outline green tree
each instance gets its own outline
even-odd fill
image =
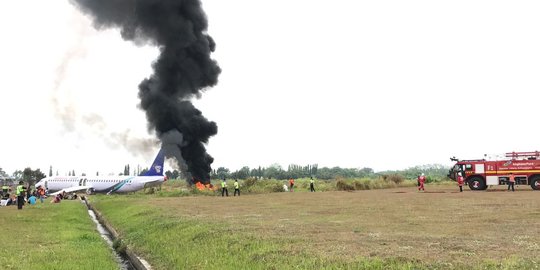
[[[47,177],[46,176],[42,171],[41,173],[40,169],[32,170],[32,169],[28,167],[23,170],[23,180],[29,184],[30,185],[32,185],[43,178]]]
[[[21,180],[23,176],[23,171],[19,170],[17,170],[13,173],[13,177],[17,180]]]
[[[216,172],[216,176],[220,179],[226,178],[230,178],[230,170],[224,167],[219,167]]]
[[[279,164],[275,163],[274,163],[267,168],[264,173],[264,177],[270,179],[274,178],[277,179],[285,179],[287,178],[286,173]]]
[[[249,175],[250,174],[250,170],[248,166],[244,166],[239,170],[234,172],[231,176],[234,178],[242,179],[246,179]]]
[[[0,169],[0,177],[8,177],[7,173],[1,168]]]

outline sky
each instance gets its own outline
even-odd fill
[[[537,124],[540,81],[540,1],[412,1],[228,0],[202,0],[209,24],[208,33],[216,41],[216,50],[212,55],[222,69],[217,86],[206,90],[194,103],[208,119],[217,123],[219,132],[207,144],[208,153],[215,158],[212,168],[225,167],[235,170],[245,166],[254,167],[278,164],[286,169],[289,164],[317,164],[322,167],[372,168],[376,171],[397,170],[424,164],[452,165],[448,157],[471,159],[517,151],[540,151],[537,135],[540,129]],[[72,170],[92,175],[99,170],[101,174],[122,172],[125,165],[149,167],[158,149],[154,133],[148,130],[144,113],[138,108],[137,85],[152,73],[151,65],[159,51],[150,45],[138,46],[123,40],[116,29],[93,29],[91,20],[66,1],[21,0],[0,2],[0,31],[3,36],[0,45],[0,168],[9,173],[29,167],[48,173],[50,165],[62,175]],[[133,150],[143,143],[146,151]]]

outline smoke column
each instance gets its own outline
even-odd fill
[[[187,168],[187,174],[204,183],[209,183],[212,158],[206,151],[205,145],[210,137],[217,133],[217,124],[207,120],[191,102],[191,98],[200,97],[204,90],[217,84],[217,78],[221,71],[216,61],[209,56],[215,50],[215,43],[207,33],[207,19],[199,0],[71,0],[72,3],[84,13],[91,16],[95,29],[112,28],[119,28],[124,39],[139,44],[149,43],[158,47],[160,51],[159,57],[153,64],[154,73],[140,83],[139,88],[140,107],[145,111],[149,130],[154,129],[162,141],[168,157],[173,156],[178,162],[180,168]]]

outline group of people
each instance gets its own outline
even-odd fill
[[[228,196],[228,186],[225,178],[223,178],[221,183],[222,197],[227,196]],[[284,185],[284,190],[287,191],[293,192],[294,188],[294,179],[290,177],[289,182],[289,186],[287,189],[287,185]],[[235,179],[234,186],[234,195],[235,197],[237,193],[239,197],[240,195],[240,186],[237,179]],[[310,179],[310,192],[315,192],[314,184],[314,180],[312,176]]]
[[[61,193],[59,193],[55,195],[51,201],[51,203],[60,203],[62,200],[67,199],[74,200],[72,199],[77,199],[78,197],[76,193],[72,193],[68,194],[64,191]]]
[[[508,189],[507,189],[509,192],[511,188],[512,192],[516,191],[515,190],[514,188],[515,184],[515,177],[512,172],[509,175],[507,185],[508,183]],[[426,176],[425,178],[424,173],[422,173],[418,178],[418,190],[421,191],[419,190],[425,191],[424,186],[425,180],[426,182]],[[465,182],[463,177],[462,172],[458,172],[457,181],[459,188],[460,192],[463,192],[463,186]]]
[[[294,180],[295,179],[291,178],[289,180],[289,189],[288,187],[289,192],[293,192],[294,190]],[[310,177],[310,192],[315,192],[314,184],[314,180],[313,177]],[[287,189],[283,189],[286,191],[287,191]]]
[[[38,198],[42,204],[48,195],[48,190],[42,186],[38,186],[35,190],[32,190],[30,186],[25,187],[23,181],[19,181],[19,185],[17,185],[15,190],[15,194],[11,194],[12,190],[9,186],[2,186],[0,193],[1,200],[0,202],[0,206],[16,205],[19,210],[23,209],[24,205],[27,203],[31,205],[36,205]],[[67,194],[64,192],[56,195],[52,198],[51,203],[58,203],[64,199],[76,199],[78,198],[76,194]]]
[[[26,187],[23,181],[19,181],[19,183],[16,187],[15,194],[11,194],[12,190],[9,186],[2,186],[0,206],[5,206],[12,205],[16,204],[19,210],[23,209],[25,203],[36,204],[36,191],[32,192],[30,186]]]
[[[227,183],[225,178],[223,178],[221,183],[222,193],[222,197],[226,195],[228,198],[228,192]],[[234,191],[234,195],[235,197],[237,193],[239,197],[240,195],[240,191],[239,187],[240,187],[237,179],[235,179],[234,186],[235,190]]]
[[[420,173],[422,174],[417,178],[418,186],[418,190],[421,191],[425,191],[425,189],[424,185],[426,181],[426,177],[425,177],[424,173]],[[458,173],[457,182],[461,193],[463,190],[464,179],[461,173],[461,172]]]

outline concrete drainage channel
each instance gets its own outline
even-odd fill
[[[120,248],[114,247],[116,243],[121,243],[118,233],[103,218],[101,214],[84,198],[82,201],[85,203],[88,209],[88,213],[92,219],[96,224],[99,233],[106,241],[113,251],[115,251],[116,258],[119,265],[120,269],[125,270],[152,270],[151,266],[143,259],[139,257],[128,249],[126,246],[121,246]]]

